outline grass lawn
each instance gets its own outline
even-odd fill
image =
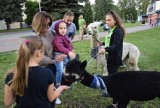
[[[141,22],[136,23],[138,22],[134,23],[124,23],[125,28],[134,27],[142,25],[141,24]]]
[[[159,45],[160,35],[159,37],[160,32],[160,28],[154,28],[154,29],[128,34],[124,41],[129,42],[134,44],[139,48],[141,53],[139,61],[139,66],[140,70],[149,70],[160,71],[160,49]],[[58,108],[104,108],[108,105],[111,104],[112,100],[111,98],[105,98],[101,96],[101,94],[100,90],[93,89],[86,87],[79,83],[77,84],[74,83],[72,86],[72,90],[70,91],[65,91],[65,93],[61,95],[62,104],[61,105],[57,105]],[[0,53],[0,106],[4,107],[3,102],[4,81],[6,71],[10,68],[14,66],[16,57],[16,53],[12,52],[8,53]],[[90,61],[91,57],[90,56],[90,42],[89,40],[86,40],[82,41],[73,43],[75,51],[80,54],[80,57],[81,61],[85,60]],[[139,102],[131,101],[128,107],[129,108],[160,108],[160,102],[158,98],[155,99],[150,101],[144,102]],[[94,68],[95,64],[95,61],[92,61],[87,67],[87,71],[93,74],[102,74],[99,69],[98,71]],[[125,68],[119,70],[119,71],[126,70]],[[101,37],[101,41],[105,40]]]

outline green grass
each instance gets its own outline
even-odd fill
[[[152,28],[154,29],[134,33],[130,34],[127,34],[127,36],[124,41],[129,42],[134,44],[140,49],[141,55],[139,61],[139,66],[140,70],[155,70],[160,71],[160,54],[159,45],[160,35],[159,37],[160,32],[160,28]],[[62,104],[57,106],[59,108],[104,108],[108,105],[111,104],[112,100],[111,98],[105,98],[101,96],[101,94],[100,90],[93,89],[86,87],[79,83],[77,85],[75,82],[72,86],[72,90],[70,91],[65,91],[65,93],[61,95]],[[0,88],[0,106],[3,106],[3,97],[5,72],[10,68],[14,66],[15,64],[16,54],[11,52],[12,53],[1,53],[0,56]],[[90,61],[91,57],[90,56],[90,42],[89,40],[86,40],[82,41],[73,43],[75,51],[80,54],[80,57],[81,61],[85,60]],[[139,102],[131,101],[129,105],[128,104],[128,108],[160,108],[160,102],[158,98],[155,99],[150,101],[144,102]],[[99,71],[98,71],[94,68],[95,66],[95,62],[94,60],[89,63],[86,70],[92,74],[103,74]],[[125,67],[124,69],[120,69],[120,71],[125,70],[126,70]],[[105,40],[101,37],[101,41]]]
[[[125,28],[127,28],[139,26],[142,24],[140,22],[136,23],[138,22],[134,23],[124,23]]]

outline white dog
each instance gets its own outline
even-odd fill
[[[92,35],[91,42],[91,56],[95,58],[96,58],[96,65],[98,65],[98,64],[102,66],[103,70],[103,75],[108,75],[107,65],[105,55],[98,54],[97,48],[99,44],[99,38],[98,33],[99,35],[98,26],[103,22],[96,22],[89,24],[87,28],[88,28],[88,34],[91,35]],[[122,60],[124,64],[126,64],[128,72],[129,71],[138,71],[139,69],[138,64],[138,60],[140,55],[140,51],[139,51],[138,47],[137,47],[134,45],[130,43],[123,43],[123,49]]]

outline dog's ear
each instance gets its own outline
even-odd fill
[[[80,69],[85,69],[86,65],[87,65],[87,61],[86,60],[82,62],[80,66],[82,68]]]
[[[80,54],[76,54],[76,57],[74,59],[78,61],[79,61],[80,56],[78,55]]]

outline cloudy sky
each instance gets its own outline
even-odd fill
[[[114,4],[117,4],[118,2],[118,0],[113,0]],[[95,0],[90,0],[91,4],[95,3]]]

